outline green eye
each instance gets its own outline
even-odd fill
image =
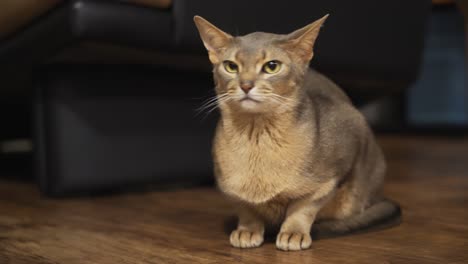
[[[272,61],[270,61],[264,64],[262,68],[262,71],[269,74],[273,74],[278,72],[281,68],[281,62],[274,60]]]
[[[231,61],[225,61],[223,62],[225,70],[230,73],[237,73],[238,71],[238,65],[235,63]]]

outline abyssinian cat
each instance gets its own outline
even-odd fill
[[[333,82],[317,72],[309,69],[309,63],[313,56],[313,48],[321,27],[328,15],[287,35],[282,35],[259,32],[237,37],[227,34],[199,16],[195,16],[194,20],[212,63],[218,104],[221,114],[215,135],[213,151],[216,178],[219,189],[232,199],[238,211],[239,222],[237,228],[230,234],[230,243],[235,247],[245,248],[258,247],[263,243],[266,226],[280,226],[276,241],[277,248],[283,250],[301,250],[311,247],[311,227],[338,233],[343,233],[362,228],[400,212],[398,205],[382,197],[382,188],[386,166],[382,152],[364,118],[347,97]]]

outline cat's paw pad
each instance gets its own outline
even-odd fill
[[[307,233],[307,234],[295,232],[282,232],[278,234],[276,242],[276,247],[281,250],[288,251],[294,251],[299,250],[306,249],[310,248],[312,241],[310,234]]]
[[[258,247],[262,244],[264,239],[262,234],[259,232],[252,232],[247,230],[243,230],[237,229],[233,231],[232,232],[230,236],[230,242],[232,246],[239,248],[249,248]]]

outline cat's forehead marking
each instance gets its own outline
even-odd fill
[[[249,63],[261,61],[265,60],[267,54],[265,50],[263,48],[259,50],[257,49],[240,49],[236,51],[235,55],[235,59],[240,62],[245,62]]]
[[[240,62],[251,64],[256,63],[263,61],[267,58],[268,52],[268,47],[271,46],[271,41],[261,34],[257,33],[253,33],[246,36],[240,37],[239,44],[235,53],[235,59]]]
[[[275,53],[277,47],[276,43],[281,40],[283,36],[277,34],[261,32],[255,32],[244,36],[236,37],[236,48],[233,53],[235,60],[241,63],[253,64],[256,63],[263,62],[270,56]]]

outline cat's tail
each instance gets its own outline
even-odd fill
[[[361,213],[344,219],[336,220],[324,220],[313,224],[312,233],[315,238],[325,238],[339,236],[353,233],[357,233],[388,228],[399,224],[401,220],[401,211],[400,206],[396,203],[386,199],[380,201],[375,203]]]

